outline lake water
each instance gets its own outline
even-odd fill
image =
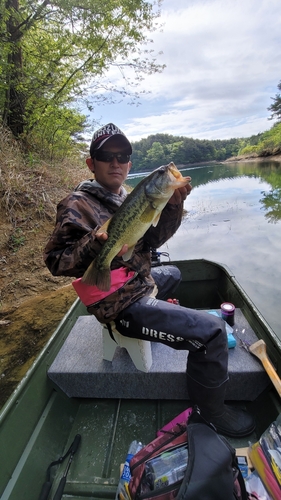
[[[227,164],[209,164],[182,170],[182,175],[191,175],[193,190],[185,202],[186,214],[178,231],[160,250],[169,253],[171,260],[203,258],[219,262],[228,266],[246,292],[280,339],[281,335],[280,307],[281,301],[281,162],[256,163],[258,162]],[[134,186],[140,181],[141,177],[129,177],[127,183]]]

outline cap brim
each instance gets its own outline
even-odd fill
[[[105,138],[99,142],[95,148],[93,148],[93,151],[96,150],[100,149],[105,143],[111,139],[115,139],[118,138],[119,143],[123,143],[126,149],[126,152],[128,152],[128,154],[132,154],[132,148],[130,143],[127,138],[123,135],[119,134],[114,134],[116,135],[111,135]]]

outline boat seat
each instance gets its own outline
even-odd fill
[[[49,369],[48,376],[55,388],[61,390],[69,397],[92,398],[156,399],[189,400],[186,381],[186,368],[188,357],[187,351],[176,350],[157,342],[147,342],[145,346],[151,348],[152,363],[148,371],[138,370],[127,348],[122,347],[122,342],[125,338],[119,339],[118,345],[110,343],[102,326],[93,315],[81,315],[77,320]],[[259,340],[239,308],[235,310],[235,323],[233,335],[236,339],[237,344],[235,348],[229,350],[229,360],[228,364],[229,380],[227,386],[226,399],[236,401],[253,401],[270,385],[270,381],[259,360],[246,351],[239,342],[239,338],[243,338],[246,343],[251,344]]]
[[[110,325],[111,332],[109,332],[107,325],[103,325],[102,329],[103,343],[103,359],[110,361],[112,361],[117,347],[119,346],[125,348],[137,369],[144,372],[148,372],[151,367],[152,363],[151,343],[148,341],[124,336],[119,333],[115,328],[113,322]]]

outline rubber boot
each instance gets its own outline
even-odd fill
[[[202,415],[206,420],[214,425],[218,433],[230,437],[243,437],[252,433],[255,428],[255,422],[251,415],[245,410],[239,408],[226,405],[224,403],[227,382],[223,383],[220,387],[212,388],[205,387],[188,376],[187,377],[188,392],[192,404],[198,406]]]

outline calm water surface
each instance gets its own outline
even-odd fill
[[[281,268],[280,264],[281,248],[281,162],[257,163],[238,163],[225,165],[209,165],[190,168],[182,171],[183,175],[191,175],[193,190],[185,202],[186,215],[177,233],[160,250],[169,252],[171,260],[203,258],[226,264],[281,340],[280,308],[281,302]],[[128,184],[135,186],[142,177],[130,178]]]

